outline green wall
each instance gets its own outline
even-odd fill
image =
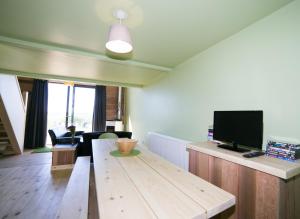
[[[128,128],[134,132],[134,136],[143,142],[147,131],[156,131],[177,137],[194,141],[206,140],[208,126],[213,123],[213,110],[264,110],[264,141],[270,136],[279,136],[300,139],[300,1],[293,2],[236,34],[188,60],[177,67],[165,77],[152,85],[142,88],[129,88],[128,93]]]

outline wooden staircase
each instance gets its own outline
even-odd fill
[[[10,141],[6,131],[3,123],[2,122],[1,117],[0,119],[0,154],[3,155],[9,155],[16,154],[17,152],[12,145]]]
[[[24,138],[25,126],[25,108],[22,95],[20,89],[18,81],[16,76],[10,75],[0,74],[0,154],[2,155],[21,154],[23,151]]]

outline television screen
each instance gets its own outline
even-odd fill
[[[214,111],[213,138],[216,140],[232,143],[234,146],[241,145],[262,149],[263,133],[263,111]]]

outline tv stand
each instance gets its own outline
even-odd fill
[[[298,161],[294,162],[289,162],[279,159],[266,156],[258,157],[254,159],[245,159],[242,154],[230,151],[220,150],[214,142],[202,142],[198,143],[193,143],[186,145],[189,152],[189,171],[207,181],[236,196],[236,206],[223,214],[220,218],[236,218],[270,218],[275,219],[292,218],[296,218],[300,219],[300,189],[300,164]]]
[[[241,153],[247,152],[251,151],[248,149],[242,148],[235,146],[225,144],[221,144],[217,146],[220,148],[221,148],[225,149],[230,150]]]

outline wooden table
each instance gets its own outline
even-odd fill
[[[76,152],[77,144],[74,145],[70,144],[57,144],[53,147],[52,156],[52,165],[51,170],[58,170],[67,169],[71,169],[75,166],[74,165],[76,158]]]
[[[98,140],[92,140],[97,197],[99,213],[101,219],[126,218],[144,218],[170,218],[174,219],[179,218],[209,218],[229,208],[235,204],[235,197],[229,193],[193,175],[145,149],[140,147],[141,154],[134,157],[124,157],[118,158],[110,156],[109,152],[116,149],[115,144],[115,140]]]

